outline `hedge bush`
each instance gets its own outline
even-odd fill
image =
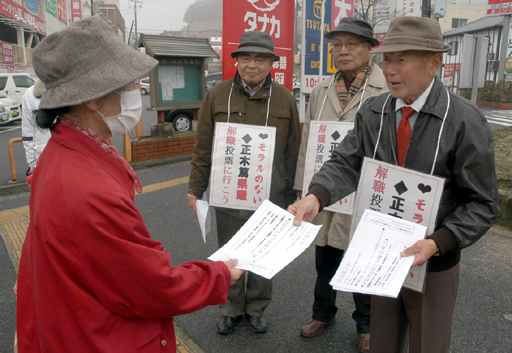
[[[486,80],[484,86],[484,87],[478,89],[477,98],[478,101],[496,102],[503,103],[512,103],[512,81],[508,81],[502,80],[497,83],[491,80]],[[471,99],[472,89],[461,89],[461,95],[467,99]]]

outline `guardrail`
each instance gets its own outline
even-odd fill
[[[8,144],[8,148],[10,164],[12,177],[12,182],[16,182],[17,180],[17,176],[14,158],[13,148],[13,144],[17,142],[22,142],[22,138],[20,137],[16,137],[18,138],[13,138],[9,140]]]

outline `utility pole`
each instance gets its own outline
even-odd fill
[[[129,0],[134,2],[134,18],[135,36],[135,42],[134,47],[136,50],[138,40],[137,23],[137,5],[139,1],[137,0]]]

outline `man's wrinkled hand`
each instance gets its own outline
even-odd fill
[[[198,198],[198,197],[195,196],[191,194],[187,193],[187,197],[189,202],[189,204],[195,212],[197,212],[197,208],[196,206]]]
[[[401,252],[401,257],[406,257],[415,254],[415,258],[411,267],[416,266],[421,266],[437,252],[437,246],[434,240],[430,239],[424,239],[418,241],[410,247]]]
[[[312,194],[310,194],[298,201],[288,207],[287,211],[295,216],[293,223],[295,226],[299,226],[302,221],[311,222],[318,213],[320,208],[320,203],[317,197]]]
[[[244,274],[245,270],[239,269],[235,269],[234,267],[238,264],[238,260],[236,259],[231,259],[227,261],[223,261],[224,263],[228,268],[230,272],[231,276],[231,280],[230,285],[232,285],[236,283],[236,282],[240,277],[240,276]]]

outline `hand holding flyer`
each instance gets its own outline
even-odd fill
[[[370,210],[366,210],[363,214],[340,266],[330,283],[336,290],[371,294],[396,298],[408,274],[414,259],[414,255],[407,257],[400,256],[402,251],[425,237],[427,228],[422,225]]]
[[[321,226],[319,226],[304,222],[299,226],[293,225],[294,216],[288,212],[267,200],[266,199],[251,217],[229,242],[208,258],[213,261],[224,261],[234,258],[239,259],[236,268],[247,270],[257,274],[269,280],[308,248],[315,238]]]

